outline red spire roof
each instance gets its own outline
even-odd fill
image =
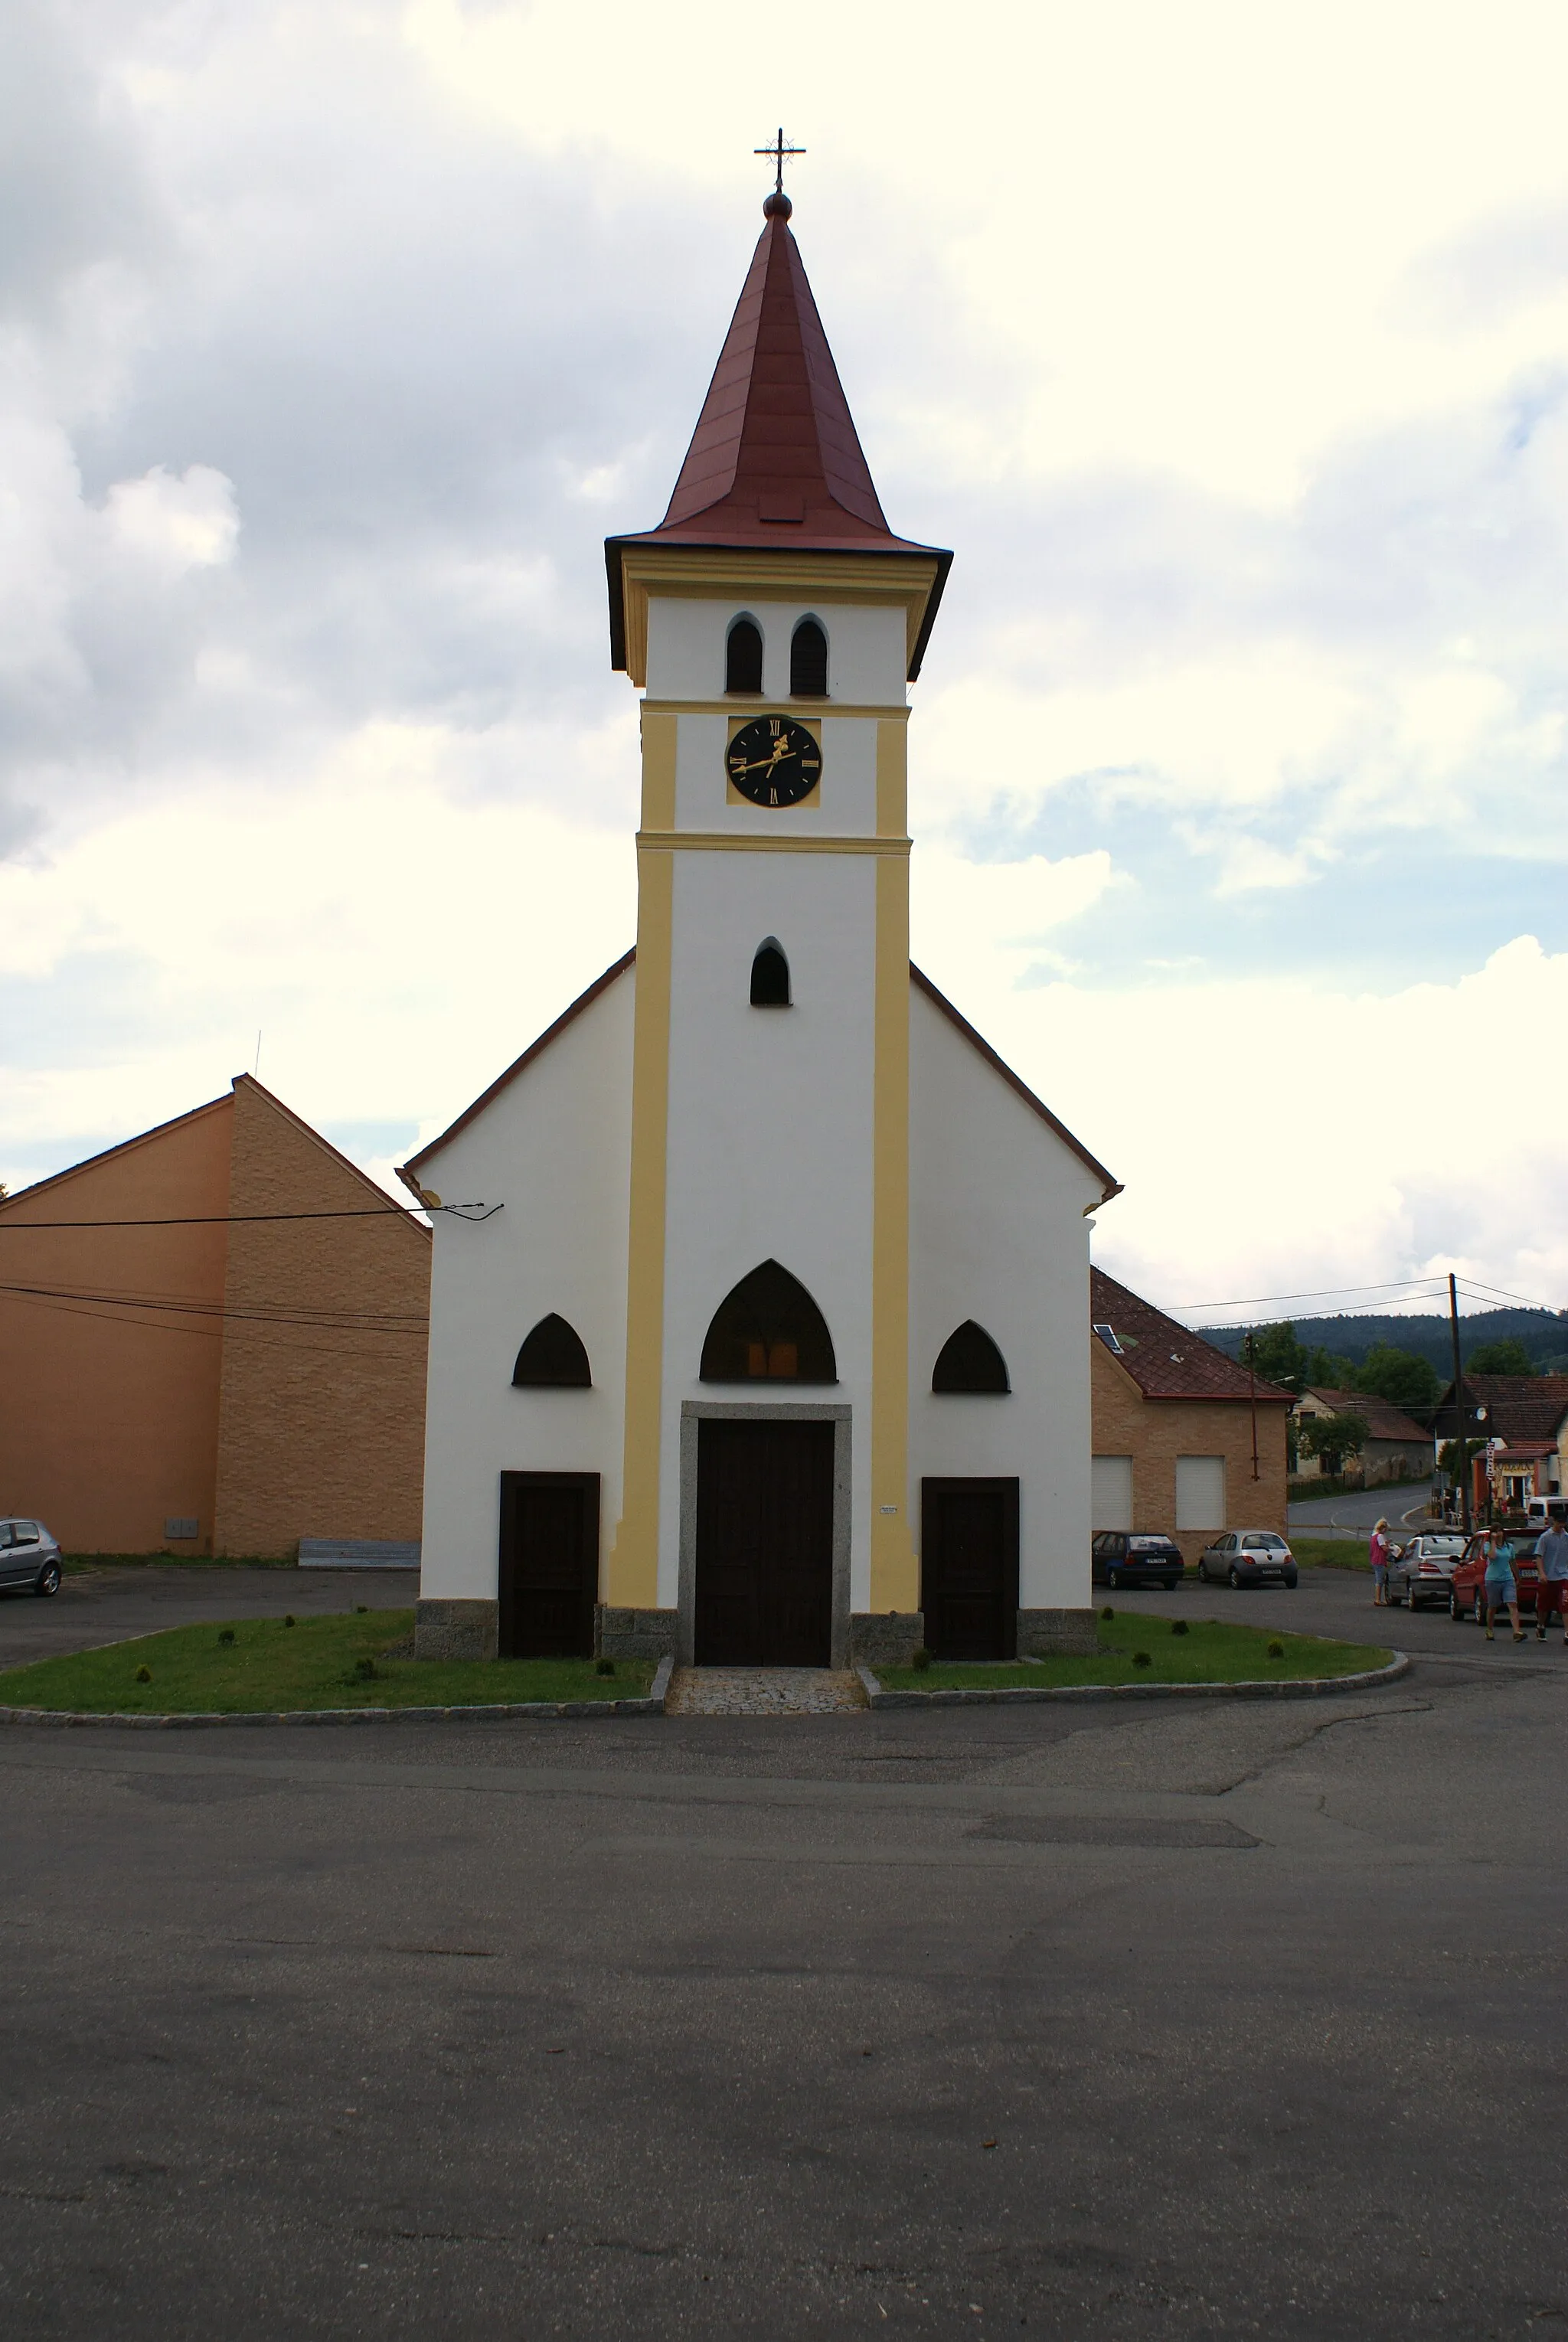
[[[941,564],[922,635],[922,649],[951,555],[893,535],[884,515],[788,219],[790,199],[775,192],[764,205],[766,219],[666,514],[656,529],[609,541],[613,633],[618,617],[620,550],[635,545],[934,556]]]

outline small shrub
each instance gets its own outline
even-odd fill
[[[1145,1651],[1137,1651],[1133,1655],[1134,1666],[1146,1667],[1151,1665],[1151,1655]]]
[[[1272,1640],[1267,1646],[1267,1655],[1269,1658],[1276,1660],[1283,1659],[1285,1655],[1284,1646],[1281,1641]]]
[[[283,1625],[285,1628],[293,1628],[296,1622],[293,1614],[286,1614],[284,1618]]]
[[[355,1663],[355,1673],[356,1679],[364,1681],[378,1680],[378,1672],[374,1657],[360,1657]]]
[[[1189,1631],[1188,1622],[1183,1618],[1177,1618],[1172,1622],[1171,1631],[1174,1636],[1186,1636]]]
[[[1114,1607],[1105,1605],[1101,1613],[1102,1621],[1112,1621],[1115,1616]]]
[[[354,1606],[355,1615],[368,1615],[368,1606],[362,1603],[356,1603]]]
[[[140,1684],[146,1684],[151,1683],[153,1679],[151,1671],[144,1663],[136,1671],[135,1681]]]
[[[225,1627],[220,1631],[217,1639],[220,1646],[233,1646],[235,1639],[235,1632],[232,1627]]]
[[[928,1648],[923,1646],[916,1648],[912,1656],[911,1666],[916,1671],[924,1671],[930,1668],[932,1663],[932,1655]]]
[[[606,1656],[600,1656],[595,1663],[595,1672],[597,1676],[608,1678],[615,1676],[615,1664],[613,1658]]]

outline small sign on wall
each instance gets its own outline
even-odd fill
[[[193,1516],[170,1516],[165,1519],[164,1529],[165,1539],[172,1542],[195,1540],[199,1536],[199,1518]]]

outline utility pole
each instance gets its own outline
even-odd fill
[[[1460,1336],[1455,1276],[1451,1272],[1448,1277],[1456,1438],[1456,1458],[1459,1467],[1456,1476],[1460,1487],[1463,1528],[1467,1536],[1471,1531],[1470,1474],[1467,1440],[1464,1436],[1462,1405]]]
[[[1253,1334],[1249,1328],[1246,1337],[1249,1375],[1252,1440],[1252,1478],[1254,1483],[1260,1479],[1255,1384],[1255,1367],[1253,1355]]]

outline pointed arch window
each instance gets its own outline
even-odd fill
[[[791,696],[826,696],[828,689],[828,646],[824,629],[814,617],[801,619],[794,632],[791,646]]]
[[[769,936],[758,946],[751,967],[750,1005],[762,1008],[791,1006],[791,983],[788,959],[778,938]]]
[[[761,630],[754,620],[744,616],[735,618],[730,626],[726,642],[726,693],[761,695],[763,688],[763,666],[764,648]]]
[[[994,1339],[978,1323],[970,1319],[957,1327],[948,1338],[938,1356],[933,1374],[932,1391],[938,1395],[1008,1395],[1011,1387],[1005,1359]]]
[[[775,1260],[768,1259],[744,1277],[722,1302],[710,1325],[702,1351],[699,1377],[705,1382],[743,1383],[762,1380],[836,1384],[836,1364],[830,1331],[814,1299],[796,1277]]]
[[[592,1380],[588,1355],[580,1336],[571,1324],[557,1313],[550,1313],[531,1329],[518,1352],[512,1378],[514,1387],[590,1387]]]

